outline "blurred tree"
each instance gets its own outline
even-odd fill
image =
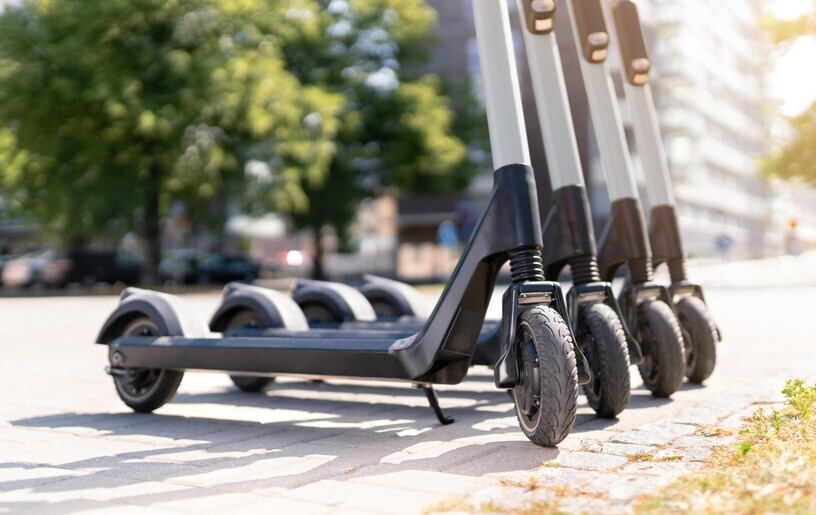
[[[435,192],[466,187],[476,167],[468,158],[468,148],[462,137],[469,136],[466,129],[456,135],[456,121],[475,111],[472,96],[460,101],[462,117],[453,111],[437,77],[419,72],[434,46],[435,12],[422,0],[314,0],[289,3],[282,15],[288,22],[278,30],[275,9],[263,9],[266,15],[255,18],[259,38],[273,35],[280,46],[289,70],[304,84],[311,85],[342,96],[344,102],[340,112],[335,153],[325,177],[302,175],[301,186],[309,201],[308,210],[292,210],[297,226],[311,229],[317,235],[326,224],[334,227],[343,242],[361,200],[393,185],[405,191]],[[315,259],[315,277],[323,276],[323,250],[319,243]]]
[[[260,145],[264,156],[276,156],[275,195],[279,204],[303,205],[306,199],[300,187],[303,176],[322,177],[333,153],[339,97],[315,87],[303,86],[287,70],[276,45],[251,42],[242,33],[254,13],[248,3],[211,0],[160,0],[87,2],[83,0],[39,0],[8,9],[0,16],[0,128],[0,172],[12,204],[49,223],[68,242],[85,241],[113,226],[126,230],[135,226],[146,240],[147,281],[155,280],[161,252],[160,219],[172,200],[182,199],[194,208],[209,204],[225,183],[243,178],[243,162]]]
[[[155,279],[161,248],[160,220],[173,201],[182,200],[196,217],[223,223],[227,203],[237,203],[254,212],[272,209],[292,214],[298,225],[318,232],[328,224],[344,236],[360,200],[390,185],[424,192],[465,186],[474,168],[464,143],[452,133],[457,121],[434,76],[422,76],[415,71],[432,49],[435,14],[420,0],[163,0],[87,2],[80,0],[34,0],[0,14],[0,128],[0,172],[13,204],[49,223],[67,241],[87,240],[105,231],[138,229],[147,243],[148,279]],[[318,245],[316,275],[322,274],[322,247]]]
[[[795,135],[792,139],[761,162],[762,169],[767,175],[772,177],[801,179],[816,187],[816,102],[803,113],[788,120]],[[764,20],[765,27],[779,51],[784,51],[800,38],[816,38],[816,0],[813,0],[811,10],[794,19],[782,19],[769,17]]]

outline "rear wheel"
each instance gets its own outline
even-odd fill
[[[183,372],[161,369],[125,369],[122,374],[113,376],[117,393],[124,403],[136,412],[147,413],[151,412],[165,404],[171,399],[177,390],[183,377]],[[146,317],[141,317],[130,322],[119,336],[161,336],[160,331],[156,323]]]
[[[583,386],[588,402],[600,417],[614,418],[623,411],[629,402],[631,386],[629,369],[630,365],[628,346],[622,324],[615,311],[605,304],[598,303],[583,307],[579,312],[577,337],[580,348],[588,359],[593,379]]]
[[[690,337],[690,347],[687,351],[685,373],[691,383],[700,384],[711,376],[716,364],[716,345],[718,340],[716,326],[705,304],[699,297],[685,297],[676,304],[680,324]]]
[[[646,388],[650,390],[655,397],[669,397],[680,388],[685,374],[685,355],[684,342],[679,322],[671,308],[664,301],[653,300],[642,303],[638,308],[638,334],[637,338],[643,349],[644,358],[638,368]]]
[[[237,312],[227,321],[223,332],[227,333],[229,330],[243,328],[267,328],[261,316],[254,311],[246,309]],[[241,391],[252,393],[256,393],[261,391],[274,381],[274,377],[266,377],[235,375],[229,375],[232,381]]]
[[[344,321],[338,318],[328,307],[318,303],[310,303],[301,307],[302,310],[309,324],[328,324],[341,323]]]
[[[518,367],[520,374],[519,383],[512,391],[516,413],[522,431],[535,444],[546,447],[555,446],[564,440],[574,426],[577,408],[578,386],[576,359],[571,336],[568,327],[559,314],[549,307],[538,306],[529,309],[520,316],[516,338]]]
[[[394,319],[399,317],[401,313],[399,308],[386,299],[381,297],[373,297],[368,299],[378,319]]]

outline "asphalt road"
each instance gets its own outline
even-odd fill
[[[403,385],[280,380],[262,395],[240,394],[223,374],[187,374],[175,399],[152,416],[132,414],[117,398],[110,378],[103,372],[107,350],[92,343],[103,320],[116,304],[116,297],[0,298],[0,511],[61,512],[150,506],[156,512],[270,511],[386,513],[419,512],[450,497],[489,486],[494,475],[534,469],[549,460],[578,462],[589,442],[626,441],[637,445],[638,428],[670,421],[703,425],[721,420],[767,393],[771,400],[786,377],[816,378],[816,352],[814,346],[816,284],[786,269],[786,284],[729,283],[716,287],[717,267],[702,271],[716,285],[707,289],[710,306],[725,335],[715,373],[705,387],[684,386],[671,401],[652,399],[641,386],[635,368],[631,406],[616,421],[597,420],[582,398],[578,423],[572,435],[557,449],[540,449],[527,442],[516,425],[508,395],[495,390],[488,370],[477,370],[461,385],[441,391],[442,405],[458,422],[440,427],[421,393]],[[185,296],[206,318],[216,309],[218,294]],[[757,263],[740,274],[768,278],[769,263]],[[793,262],[807,275],[814,260]]]

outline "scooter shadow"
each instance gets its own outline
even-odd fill
[[[235,392],[192,394],[179,393],[179,414],[94,413],[88,414],[67,413],[13,420],[12,426],[53,430],[59,432],[88,436],[87,428],[98,431],[94,438],[123,443],[122,447],[143,449],[98,456],[89,451],[89,457],[59,464],[59,468],[82,473],[82,481],[66,479],[44,484],[30,484],[25,480],[0,482],[0,491],[31,487],[33,493],[76,492],[80,498],[83,489],[121,486],[138,481],[173,481],[178,484],[203,486],[217,483],[222,490],[245,492],[275,488],[294,488],[328,478],[343,480],[410,470],[447,471],[468,475],[531,469],[556,458],[560,450],[538,448],[525,439],[509,413],[500,410],[508,400],[501,391],[476,406],[448,408],[458,422],[441,427],[426,405],[383,404],[366,401],[287,397],[295,382],[263,395],[249,395]],[[151,495],[151,503],[206,497],[212,493],[200,487]],[[74,506],[68,499],[47,506],[53,511]],[[35,502],[15,505],[14,509],[46,507]],[[318,392],[331,393],[333,385],[320,385]],[[116,498],[117,503],[137,502],[139,498]],[[260,406],[269,416],[257,421]],[[360,387],[358,395],[368,395],[370,388]],[[336,392],[348,392],[350,388],[343,384]],[[402,394],[422,395],[409,389]],[[209,415],[191,415],[195,410]],[[238,400],[232,407],[224,402]]]

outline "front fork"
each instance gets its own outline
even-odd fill
[[[655,268],[664,263],[668,266],[671,282],[669,289],[669,297],[672,301],[669,305],[676,306],[674,300],[690,296],[697,297],[707,305],[701,284],[689,281],[687,271],[687,263],[675,207],[671,205],[661,205],[652,208],[649,235],[653,256],[653,267]],[[719,326],[715,324],[718,341],[722,341],[722,336]]]
[[[503,297],[503,309],[501,343],[501,356],[495,366],[494,375],[496,386],[501,389],[511,389],[519,385],[520,375],[518,368],[518,353],[516,335],[518,324],[518,318],[524,309],[537,305],[547,305],[556,311],[565,322],[572,338],[576,359],[579,363],[579,384],[586,384],[591,380],[589,365],[585,357],[578,347],[574,332],[570,324],[569,309],[562,289],[559,283],[543,281],[529,281],[510,285]]]
[[[579,313],[581,308],[588,305],[599,303],[605,304],[613,310],[622,324],[627,345],[631,364],[636,365],[641,363],[643,359],[642,349],[639,343],[631,333],[630,328],[635,326],[630,325],[630,320],[625,317],[620,305],[616,299],[611,284],[607,282],[596,282],[587,284],[573,286],[568,293],[567,300],[574,332],[578,332]]]

